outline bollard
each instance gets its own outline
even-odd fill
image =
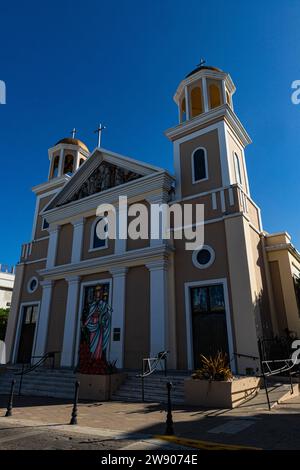
[[[165,435],[174,435],[174,431],[172,413],[171,393],[172,385],[172,383],[168,381],[167,386],[168,399],[167,404],[167,411],[166,428]]]
[[[80,382],[76,380],[75,385],[74,403],[73,405],[72,414],[71,418],[70,425],[77,425],[77,408],[79,392],[79,388]]]
[[[6,412],[5,417],[9,417],[12,416],[13,401],[13,397],[14,389],[16,381],[14,380],[12,380],[10,394]]]

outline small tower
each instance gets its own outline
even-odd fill
[[[235,91],[235,87],[229,75],[223,72],[219,69],[215,67],[200,65],[186,76],[186,77],[180,84],[175,94],[174,98],[179,110],[179,122],[181,123],[191,119],[225,104],[228,104],[233,110],[232,97]]]
[[[90,154],[89,150],[85,144],[80,140],[73,137],[68,137],[60,140],[52,147],[48,151],[50,163],[48,179],[51,180],[51,179],[63,176],[64,174],[71,175],[80,167],[89,156]]]

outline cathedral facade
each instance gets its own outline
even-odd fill
[[[22,246],[20,260],[17,266],[15,284],[6,338],[7,363],[31,362],[49,352],[54,352],[56,367],[77,369],[91,373],[103,373],[104,362],[115,362],[119,369],[140,369],[142,359],[155,356],[162,351],[169,351],[169,368],[181,370],[193,369],[199,364],[200,354],[213,355],[220,351],[227,353],[233,371],[242,374],[254,367],[252,357],[258,357],[258,337],[271,338],[291,331],[300,336],[299,298],[300,256],[286,232],[269,234],[263,230],[260,209],[251,197],[244,151],[251,140],[233,109],[234,85],[230,76],[217,68],[201,65],[189,74],[179,85],[174,97],[178,109],[179,123],[164,133],[173,144],[174,176],[164,169],[97,147],[92,153],[83,142],[74,137],[62,139],[49,149],[49,180],[32,188],[36,198],[31,241]],[[119,196],[128,198],[128,224],[132,218],[129,213],[131,205],[139,203],[150,209],[152,204],[202,204],[204,208],[204,245],[194,250],[186,250],[185,241],[174,236],[167,240],[151,237],[151,220],[148,228],[149,236],[141,238],[101,238],[97,228],[104,218],[96,213],[100,204],[112,205],[119,215]]]

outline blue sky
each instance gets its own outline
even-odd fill
[[[300,248],[299,212],[300,132],[300,107],[291,103],[291,82],[300,78],[300,0],[280,0],[264,1],[216,0],[212,3],[200,0],[135,0],[19,1],[11,2],[0,0],[0,80],[5,80],[7,88],[7,105],[0,105],[1,215],[0,262],[14,264],[18,261],[21,243],[30,241],[34,204],[31,187],[46,180],[48,169],[47,149],[62,137],[68,136],[74,125],[79,131],[78,136],[92,149],[97,144],[93,131],[100,120],[107,125],[102,143],[105,148],[172,169],[172,147],[162,132],[177,123],[177,110],[172,97],[179,82],[204,56],[208,63],[229,72],[238,90],[234,96],[235,110],[253,140],[246,153],[252,198],[261,206],[264,226],[267,231],[287,230],[293,237],[294,244]]]

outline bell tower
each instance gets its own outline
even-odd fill
[[[64,175],[72,175],[84,162],[90,155],[89,150],[85,144],[80,140],[75,138],[75,134],[73,137],[61,139],[54,146],[50,148],[48,152],[50,163],[49,169],[48,180],[51,180],[55,178],[60,177]],[[73,130],[73,135],[75,132]]]
[[[240,185],[245,193],[249,195],[249,187],[244,154],[244,149],[251,141],[247,133],[235,113],[233,106],[233,95],[236,90],[230,75],[215,67],[208,66],[201,63],[198,67],[187,75],[180,83],[174,96],[174,100],[178,108],[178,125],[166,131],[166,136],[173,142],[174,154],[174,162],[177,185],[177,198],[190,196],[222,187],[228,187],[235,184]]]

